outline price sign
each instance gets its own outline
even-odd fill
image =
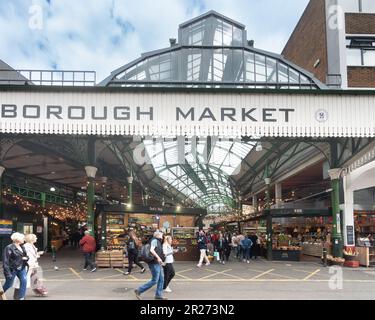
[[[354,227],[352,226],[347,226],[346,230],[347,232],[347,244],[349,245],[353,245],[355,244],[354,239]]]

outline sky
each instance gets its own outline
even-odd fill
[[[309,0],[136,0],[0,0],[0,59],[17,69],[78,70],[97,71],[97,82],[108,76],[110,72],[139,57],[141,53],[167,47],[169,46],[169,38],[177,38],[179,24],[210,10],[214,10],[246,26],[248,38],[255,40],[255,47],[261,49],[277,53],[281,52],[304,10]]]

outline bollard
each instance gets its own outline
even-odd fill
[[[323,248],[323,266],[326,267],[327,267],[327,248]]]

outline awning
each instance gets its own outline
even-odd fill
[[[322,92],[306,93],[282,91],[261,93],[241,92],[192,92],[138,90],[133,92],[117,90],[107,91],[94,88],[90,90],[64,90],[52,88],[34,88],[22,90],[0,90],[0,133],[104,135],[131,135],[168,137],[173,136],[214,136],[234,138],[244,136],[275,137],[373,137],[375,133],[375,96],[371,94],[360,94],[355,91],[343,94]]]

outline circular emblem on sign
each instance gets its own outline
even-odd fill
[[[322,109],[318,110],[315,114],[316,120],[319,122],[326,122],[328,119],[328,112],[326,110]]]

